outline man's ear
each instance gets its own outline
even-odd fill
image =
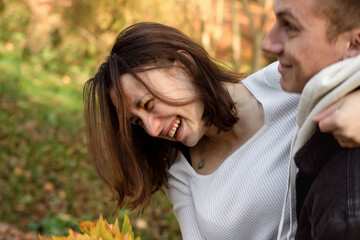
[[[360,55],[360,28],[352,31],[351,36],[351,40],[349,43],[349,45],[346,53],[344,57],[345,58],[350,58],[355,57],[359,55]]]

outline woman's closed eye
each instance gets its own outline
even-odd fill
[[[154,99],[149,99],[151,100],[146,101],[144,105],[144,109],[147,111],[151,111],[154,107],[155,106]]]
[[[155,106],[154,98],[152,99],[150,99],[144,103],[143,107],[142,107],[144,110],[149,112],[149,111],[153,110],[153,109]],[[130,122],[131,120],[131,124],[143,126],[143,123],[141,118],[134,116],[132,118],[131,116]]]

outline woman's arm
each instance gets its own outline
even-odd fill
[[[360,146],[360,89],[358,89],[345,96],[330,106],[313,118],[313,121],[319,124],[319,127],[322,132],[331,132],[337,140],[342,147],[347,147],[352,148]]]

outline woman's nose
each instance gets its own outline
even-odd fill
[[[160,136],[159,135],[161,131],[161,122],[160,118],[153,116],[149,114],[149,115],[146,116],[143,121],[145,131],[151,136],[154,137]]]

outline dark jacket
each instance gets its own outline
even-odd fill
[[[342,148],[330,133],[322,133],[318,130],[295,155],[295,160],[296,164],[299,169],[296,180],[296,196],[298,227],[295,239],[322,239],[326,240],[337,239],[345,240],[360,239],[360,148]]]

